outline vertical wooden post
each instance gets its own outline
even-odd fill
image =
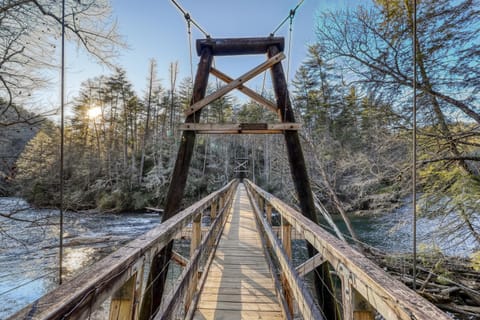
[[[219,212],[223,209],[224,205],[224,199],[225,195],[221,195],[219,198],[219,202],[218,209]]]
[[[262,197],[260,196],[262,195],[258,195],[258,206],[262,214],[263,214],[264,210],[264,202]]]
[[[267,202],[266,209],[266,218],[269,224],[272,225],[272,206],[268,203]]]
[[[302,214],[317,224],[319,223],[316,213],[314,203],[313,196],[310,184],[305,161],[299,138],[298,132],[286,130],[284,134],[292,179],[297,192]],[[328,264],[322,264],[317,270],[314,280],[317,297],[320,306],[327,319],[340,319],[341,317],[335,299],[330,292],[334,292],[333,287],[333,282],[329,270]],[[280,62],[271,67],[271,74],[273,86],[276,98],[276,102],[279,109],[282,122],[295,122],[295,119],[288,91],[288,87],[282,65]],[[274,45],[268,47],[268,57],[270,58],[279,53],[281,49]],[[310,258],[316,254],[316,250],[310,244],[307,246]]]
[[[136,273],[112,296],[111,304],[110,305],[109,320],[129,320],[133,319],[135,307],[136,278]]]
[[[342,298],[343,314],[343,318],[341,319],[348,320],[353,320],[353,299],[352,288],[350,284],[350,281],[347,270],[343,270],[343,266],[341,266],[339,270],[339,272],[341,276]]]
[[[281,233],[282,243],[286,254],[291,261],[292,258],[292,253],[291,234],[292,228],[291,224],[282,217],[282,222]]]
[[[201,241],[201,219],[202,215],[200,212],[194,219],[192,223],[192,232],[191,236],[190,253],[190,257],[191,257],[197,248]]]
[[[373,308],[368,302],[358,291],[353,288],[351,288],[353,295],[353,320],[374,320]]]
[[[192,230],[190,248],[190,258],[191,258],[201,242],[202,231],[201,230],[201,221],[202,215],[200,212],[194,219],[192,223]],[[191,281],[188,286],[188,292],[185,297],[185,311],[187,311],[190,305],[192,299],[197,289],[198,279],[198,274],[196,271],[193,276]]]
[[[183,131],[181,140],[166,200],[166,204],[162,221],[164,221],[174,216],[179,211],[184,193],[190,164],[194,149],[196,135],[194,131]],[[168,270],[167,265],[171,258],[171,253],[173,245],[173,240],[153,258],[147,284],[149,285],[151,290],[147,291],[142,301],[142,308],[139,316],[139,320],[149,320],[152,314],[160,305],[163,294],[165,284]],[[195,79],[193,90],[191,105],[205,97],[213,56],[210,47],[204,47],[201,52],[201,55]],[[185,123],[198,123],[200,119],[201,109],[186,118]]]
[[[286,254],[290,261],[292,260],[292,256],[291,233],[291,224],[282,217],[281,222],[281,238],[284,249]],[[283,274],[282,277],[282,285],[284,289],[285,297],[286,303],[287,301],[288,308],[293,318],[294,314],[294,301],[293,294],[286,278]]]
[[[210,215],[212,223],[214,219],[215,219],[217,215],[217,200],[214,200],[211,204],[210,211]]]

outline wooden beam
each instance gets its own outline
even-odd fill
[[[261,105],[262,105],[269,109],[275,113],[278,114],[278,109],[276,104],[265,98],[259,94],[245,86],[241,85],[237,88],[237,89],[255,101]],[[234,81],[234,79],[229,77],[229,76],[214,68],[211,68],[210,72],[215,76],[228,84]]]
[[[200,55],[202,50],[207,46],[211,51],[214,56],[230,55],[255,54],[263,54],[267,52],[269,46],[274,46],[278,47],[280,52],[284,50],[284,37],[267,37],[265,38],[227,38],[217,39],[209,38],[196,40],[196,46],[197,54]]]
[[[315,269],[326,261],[324,257],[322,257],[320,253],[317,253],[317,254],[300,265],[296,267],[296,271],[298,272],[299,276],[303,277]]]
[[[297,131],[301,129],[301,124],[297,123],[273,123],[269,124],[265,123],[253,123],[227,124],[205,123],[187,123],[179,125],[179,129],[185,131],[194,131],[198,134],[280,134],[287,130],[292,131]]]
[[[254,68],[215,92],[200,100],[192,104],[188,110],[185,113],[186,116],[190,116],[207,105],[211,103],[217,99],[223,96],[234,89],[242,85],[249,80],[278,63],[285,58],[285,55],[281,52],[269,58],[268,60]]]
[[[183,256],[177,252],[172,250],[172,260],[182,267],[184,267],[188,264],[189,260],[189,259]]]

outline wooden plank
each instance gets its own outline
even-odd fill
[[[271,303],[278,304],[276,296],[272,295],[270,296],[266,295],[238,294],[237,292],[229,294],[223,294],[219,295],[216,293],[210,293],[210,294],[206,292],[202,294],[201,302],[212,301],[232,302],[239,303],[244,303],[248,302],[255,303]],[[201,308],[205,308],[205,305],[202,304]]]
[[[269,58],[268,60],[249,71],[233,81],[211,94],[197,102],[193,103],[190,107],[185,113],[186,116],[190,116],[207,105],[231,91],[237,88],[242,85],[246,82],[274,65],[278,63],[285,58],[285,55],[281,52]]]
[[[237,89],[258,103],[263,106],[277,114],[278,110],[277,105],[262,96],[254,91],[245,86],[241,85]],[[216,69],[212,67],[210,71],[213,75],[220,79],[228,84],[229,83],[233,81],[234,81],[234,79],[229,77],[229,76]]]
[[[196,47],[197,53],[199,56],[204,48],[209,48],[214,56],[231,55],[254,54],[264,54],[270,46],[277,46],[281,52],[284,48],[284,37],[263,37],[261,38],[222,38],[216,39],[214,38],[200,39],[196,41]]]
[[[200,301],[201,309],[229,310],[230,311],[256,311],[278,312],[279,310],[278,302],[272,303],[267,303],[253,302],[249,303],[237,302],[215,301],[206,301],[202,299]]]
[[[364,297],[374,309],[378,311],[386,319],[394,319],[409,320],[413,318],[421,320],[445,320],[450,319],[445,313],[404,285],[391,277],[380,268],[360,253],[323,229],[277,198],[245,179],[246,184],[257,193],[261,194],[283,217],[289,221],[292,227],[304,235],[305,239],[311,243],[335,269],[337,273],[349,279],[351,287]]]
[[[282,312],[251,311],[232,311],[226,310],[204,309],[198,309],[195,314],[193,318],[195,320],[215,319],[222,320],[254,320],[261,319],[278,320],[283,319]]]
[[[268,315],[274,318],[281,314],[281,310],[275,290],[275,286],[270,269],[267,264],[251,206],[246,196],[244,187],[240,185],[235,200],[236,205],[232,210],[223,231],[222,236],[202,289],[194,319],[201,316],[205,319],[218,319],[224,316],[221,312],[225,312],[234,317],[229,319],[240,319],[245,317],[254,319]],[[216,311],[205,314],[204,309]],[[239,250],[234,249],[241,243]],[[232,312],[239,312],[235,317]]]

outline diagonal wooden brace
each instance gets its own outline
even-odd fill
[[[315,269],[326,261],[326,259],[318,253],[317,254],[306,261],[302,264],[297,267],[296,266],[296,270],[300,276],[304,276]]]
[[[285,58],[284,52],[280,52],[274,56],[238,78],[234,80],[225,86],[197,102],[191,105],[191,106],[185,113],[186,117],[190,115],[201,109],[207,105],[231,91],[239,87],[249,80],[276,64]]]
[[[278,113],[278,109],[276,104],[265,98],[259,94],[247,87],[242,85],[240,85],[237,89],[261,105],[265,106],[266,107],[272,111],[276,113]],[[227,75],[220,71],[214,68],[211,68],[210,73],[212,74],[221,80],[227,83],[227,84],[233,82],[234,80]]]

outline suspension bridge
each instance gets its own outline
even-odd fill
[[[183,133],[166,201],[162,223],[150,231],[129,243],[15,314],[9,319],[90,319],[101,306],[108,304],[108,319],[321,319],[372,320],[380,316],[386,319],[450,319],[445,313],[390,276],[350,245],[327,232],[319,226],[298,132],[300,125],[296,123],[288,93],[287,83],[281,62],[284,57],[284,38],[272,36],[265,38],[217,39],[209,38],[197,40],[196,47],[200,60],[195,78],[191,106],[186,112],[186,121],[181,126]],[[185,209],[180,209],[197,134],[283,134],[292,176],[299,200],[300,212],[246,179],[235,180]],[[273,123],[248,123],[220,124],[200,122],[202,108],[236,88],[278,116],[278,121]],[[235,55],[264,54],[267,60],[235,79],[212,67],[213,56]],[[270,101],[247,87],[244,82],[270,69],[276,101]],[[292,233],[297,241],[302,241],[309,258],[298,266],[292,258]],[[227,84],[206,97],[207,83],[210,73]],[[188,257],[175,250],[176,241],[187,241],[189,245]],[[174,281],[167,281],[174,264],[181,270]]]

